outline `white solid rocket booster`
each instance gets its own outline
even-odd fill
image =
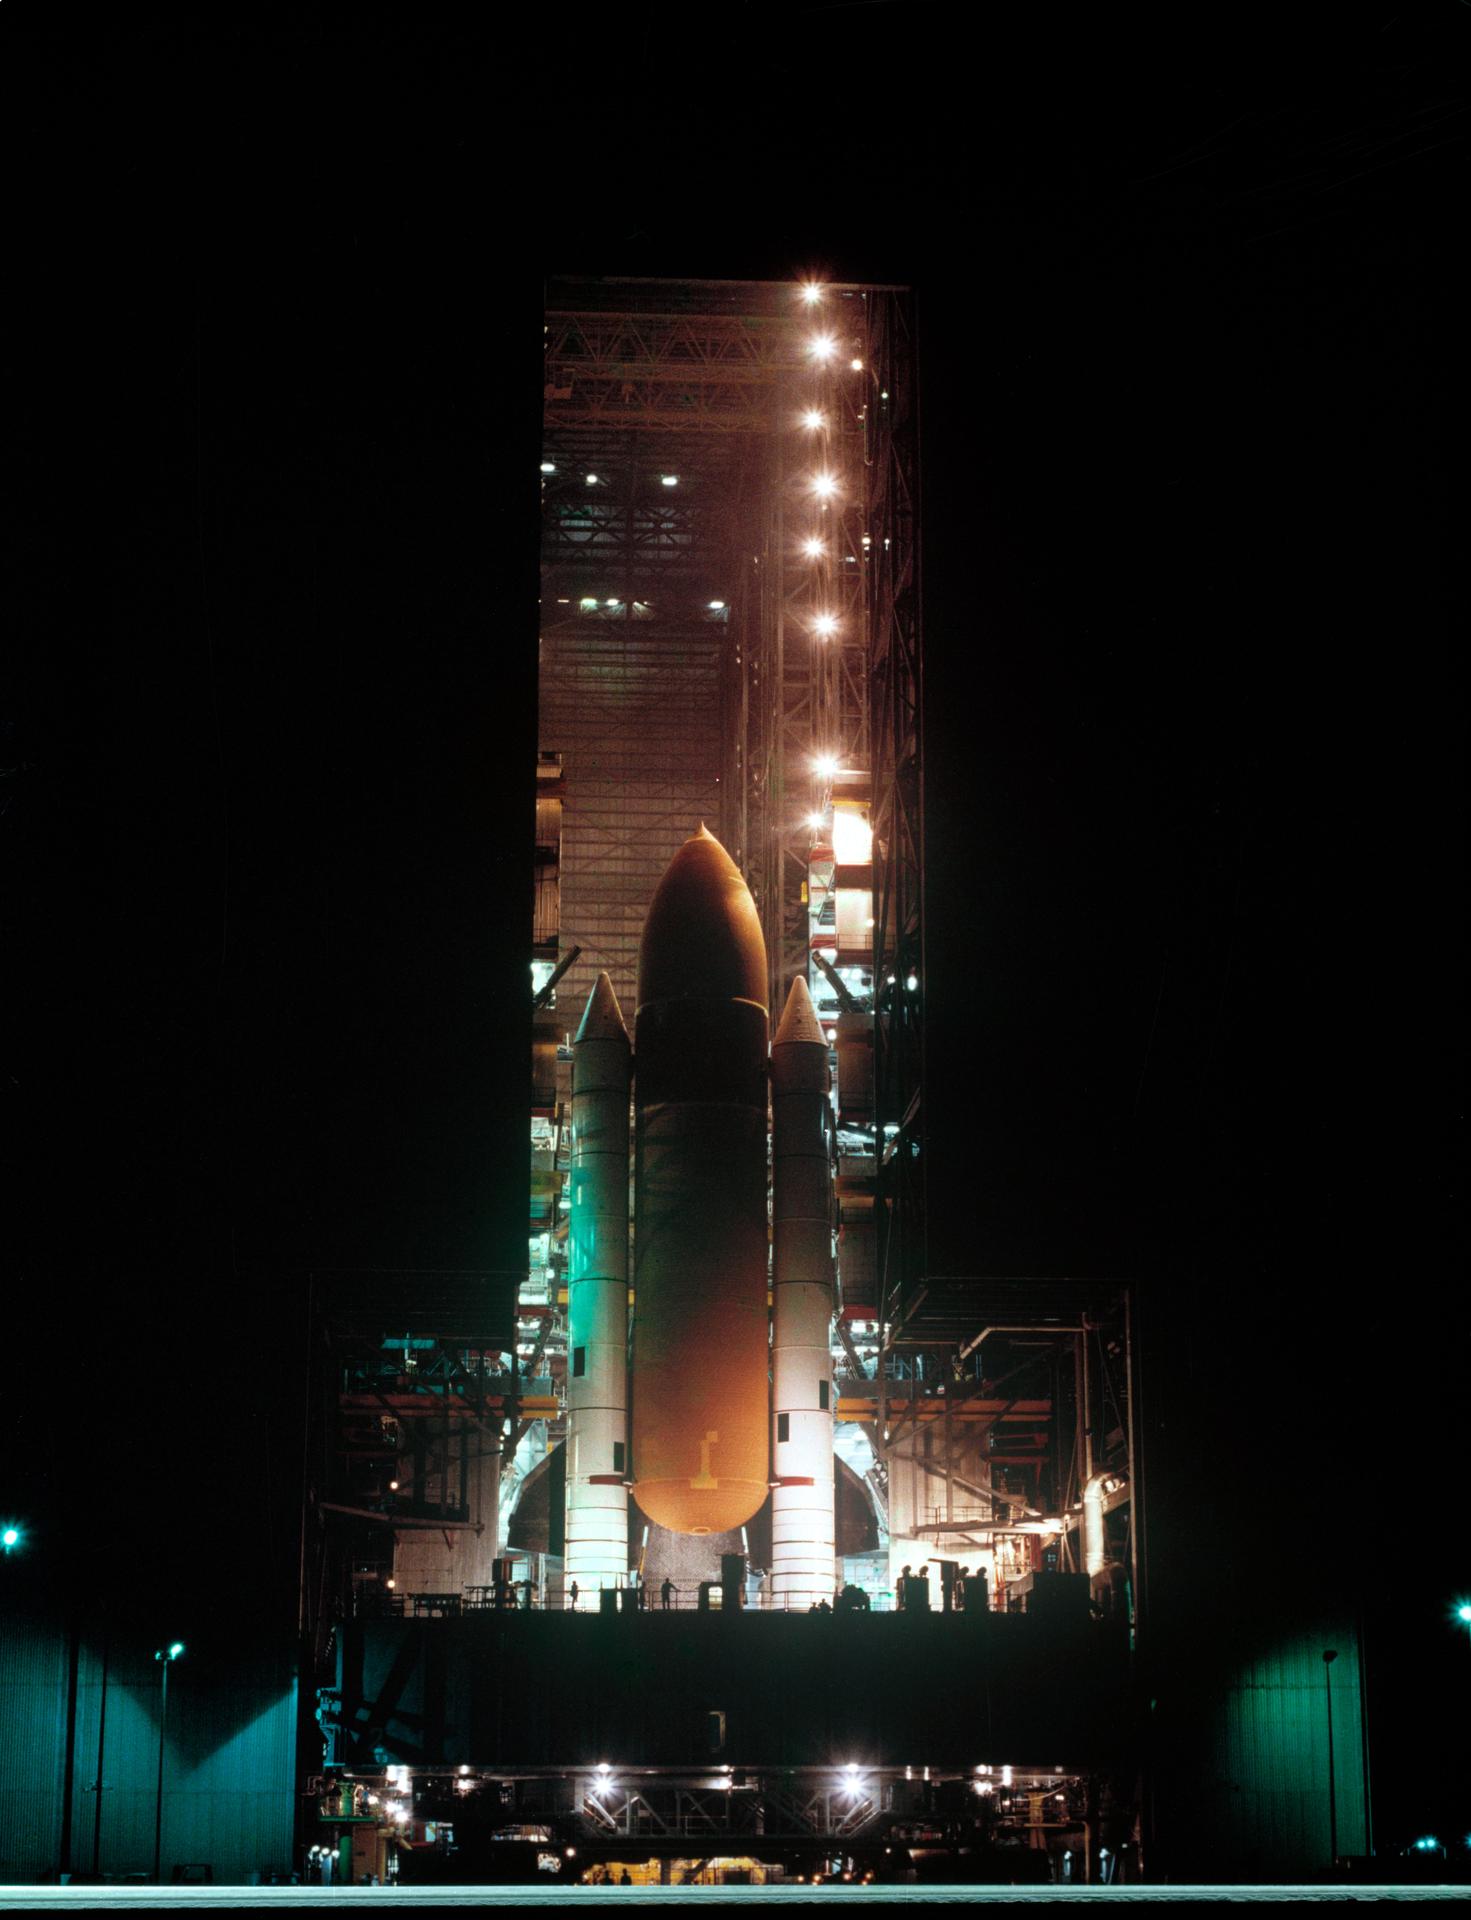
[[[586,1592],[621,1584],[627,1573],[627,1342],[630,1041],[608,974],[602,972],[590,996],[573,1047],[569,1299],[564,1579]]]
[[[828,1046],[804,979],[794,979],[771,1049],[773,1193],[773,1296],[772,1403],[773,1407],[772,1592],[775,1606],[803,1610],[834,1595],[835,1579],[834,1464],[830,1331],[833,1308],[832,1223]]]

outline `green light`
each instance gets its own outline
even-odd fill
[[[171,1644],[168,1650],[169,1659],[176,1659],[184,1653],[185,1649],[184,1644],[180,1642],[176,1642]]]
[[[1461,1603],[1457,1610],[1458,1618],[1464,1623],[1471,1624],[1471,1603]]]
[[[20,1530],[13,1526],[6,1526],[0,1536],[0,1543],[7,1554],[20,1543]]]

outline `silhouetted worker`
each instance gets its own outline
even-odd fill
[[[901,1569],[896,1588],[896,1610],[905,1610],[909,1601],[909,1584],[912,1577],[912,1569],[907,1563]]]
[[[664,1610],[670,1609],[674,1591],[672,1580],[666,1575],[661,1587],[661,1603]]]
[[[922,1565],[914,1579],[911,1591],[912,1604],[920,1610],[930,1610],[929,1568],[927,1563]]]
[[[966,1602],[966,1584],[970,1576],[970,1571],[967,1567],[961,1566],[955,1579],[954,1598],[954,1605],[957,1610],[964,1610]]]
[[[570,1602],[572,1610],[576,1610],[579,1596],[579,1587],[575,1578],[570,1585]]]

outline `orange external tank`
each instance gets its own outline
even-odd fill
[[[650,904],[641,945],[635,1033],[635,1292],[632,1395],[632,1466],[634,1498],[648,1519],[677,1533],[700,1534],[736,1529],[755,1515],[767,1496],[770,1475],[766,1185],[768,1012],[764,939],[751,893],[727,852],[703,827],[677,851]]]

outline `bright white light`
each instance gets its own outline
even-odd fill
[[[609,598],[603,604],[608,608],[617,608],[622,604],[620,600],[616,598]]]
[[[1012,1786],[1013,1770],[1010,1765],[1004,1765],[1002,1769],[1002,1782],[1003,1786],[1008,1787]]]
[[[822,830],[826,823],[825,817],[822,813],[814,812],[807,817],[807,826],[814,830]]]
[[[586,484],[590,486],[599,484],[599,476],[593,472],[586,475]]]
[[[830,777],[837,772],[839,763],[837,757],[829,754],[820,754],[813,757],[813,770],[823,777]]]
[[[399,1825],[407,1824],[410,1817],[408,1810],[401,1807],[394,1810],[393,1818]]]
[[[808,341],[808,350],[811,357],[820,362],[827,362],[835,356],[837,351],[837,343],[831,335],[817,335]]]
[[[826,551],[825,546],[821,539],[816,537],[811,537],[803,541],[802,550],[805,556],[811,558],[820,558]]]
[[[801,423],[807,430],[821,430],[826,424],[826,417],[819,409],[808,409],[802,414]]]
[[[833,635],[838,630],[838,622],[835,616],[828,614],[820,614],[813,619],[813,630],[819,637],[827,638]]]
[[[598,603],[595,597],[588,596],[580,597],[579,605],[582,610],[588,610],[595,609]]]
[[[553,474],[556,470],[555,464],[550,462],[541,462],[539,471],[543,474]]]
[[[812,484],[812,490],[817,497],[824,499],[833,497],[837,491],[837,480],[829,474],[818,474]]]
[[[661,476],[661,484],[667,487],[673,487],[678,485],[678,476],[670,474]]]
[[[709,605],[710,610],[724,610],[726,603],[722,600],[717,599],[710,602]]]
[[[812,306],[821,301],[823,291],[820,285],[813,283],[805,283],[801,289],[801,296],[805,305]]]
[[[607,1775],[610,1771],[610,1766],[608,1762],[597,1763],[597,1770],[600,1774]]]
[[[857,1773],[858,1768],[856,1763],[846,1763],[845,1770],[850,1776]]]
[[[906,978],[906,988],[911,992],[917,989],[918,983],[917,975],[912,972]]]
[[[841,804],[834,809],[834,849],[837,863],[846,866],[868,865],[872,857],[872,831],[864,812],[858,807],[848,804]]]
[[[863,363],[861,358],[854,358],[850,363],[851,369],[855,371],[861,371],[863,367]]]

